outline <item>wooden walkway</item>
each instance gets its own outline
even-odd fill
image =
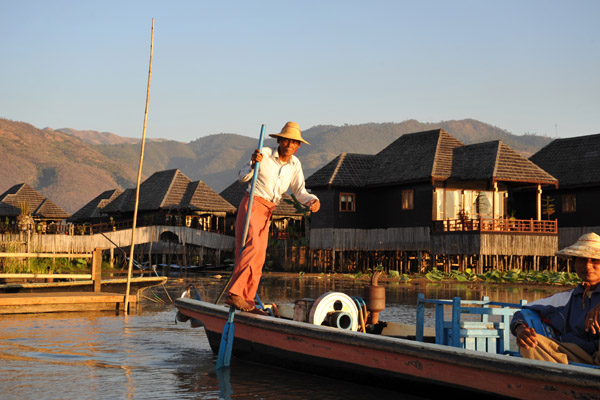
[[[107,249],[118,247],[125,248],[131,245],[132,229],[125,229],[112,232],[97,233],[90,235],[46,234],[38,235],[33,235],[28,246],[38,252],[49,253],[89,253],[98,248]],[[153,243],[160,242],[161,236],[166,233],[172,238],[176,237],[178,242],[182,244],[200,246],[207,248],[219,250],[233,250],[235,246],[235,237],[181,226],[147,226],[136,228],[135,244]],[[15,235],[0,235],[0,241],[11,242]]]
[[[36,313],[58,312],[67,311],[113,311],[117,312],[124,311],[124,306],[125,298],[124,294],[111,293],[77,292],[48,292],[46,293],[0,293],[0,314],[13,314]],[[134,309],[137,304],[137,296],[130,296],[129,301],[129,305],[130,311]]]

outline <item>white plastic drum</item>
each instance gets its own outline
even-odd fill
[[[340,312],[345,312],[351,314],[352,320],[350,330],[357,331],[358,329],[358,309],[354,301],[346,294],[339,292],[329,292],[319,297],[314,303],[309,314],[309,322],[316,325],[322,325],[329,313]]]

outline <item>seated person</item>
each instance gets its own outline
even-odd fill
[[[548,361],[567,364],[571,362],[600,365],[599,349],[600,323],[600,237],[594,233],[589,233],[580,237],[576,243],[557,252],[557,256],[572,258],[575,271],[582,281],[577,287],[528,304],[524,307],[537,311],[543,321],[552,327],[554,332],[554,338],[549,338],[539,334],[532,328],[528,326],[520,312],[515,313],[510,326],[512,334],[516,336],[521,353],[524,358]]]

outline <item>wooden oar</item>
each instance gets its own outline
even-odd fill
[[[234,335],[234,322],[235,307],[230,304],[228,319],[223,329],[218,355],[216,368],[218,369],[229,366],[231,357]],[[246,244],[254,196],[256,181],[258,176],[260,163],[256,161],[254,166],[254,170],[245,220],[245,224],[239,251],[238,258],[240,258]],[[262,151],[264,141],[265,125],[262,124],[259,140],[258,150]],[[216,303],[218,303],[223,294],[229,285],[233,274],[232,273],[221,293],[217,299]]]

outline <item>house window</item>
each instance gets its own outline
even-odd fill
[[[576,195],[574,194],[566,194],[562,196],[562,212],[565,213],[571,213],[576,212]]]
[[[340,193],[340,201],[339,210],[342,212],[355,212],[355,194],[351,193]]]
[[[414,190],[410,189],[412,190],[403,190],[402,193],[402,209],[405,210],[410,210],[414,209]]]

